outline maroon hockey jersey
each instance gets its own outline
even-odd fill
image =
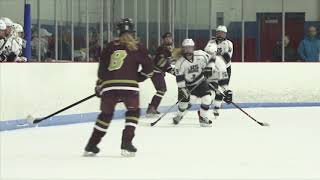
[[[154,72],[159,73],[167,72],[171,67],[172,52],[172,48],[169,46],[165,46],[161,45],[163,46],[158,47],[156,53],[156,55],[154,59]]]
[[[103,51],[101,59],[99,63],[98,76],[99,80],[98,84],[102,86],[102,92],[113,90],[128,90],[139,91],[138,80],[138,69],[141,64],[142,69],[141,73],[148,77],[151,77],[153,73],[153,65],[152,61],[148,56],[147,49],[139,43],[138,50],[133,51],[129,50],[126,46],[121,44],[116,40],[109,43]]]

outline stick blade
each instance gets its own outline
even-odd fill
[[[271,125],[265,122],[259,122],[257,121],[258,124],[262,126],[269,126]]]
[[[36,118],[35,119],[32,115],[28,115],[26,119],[30,124],[36,124],[42,121],[42,119]]]
[[[42,119],[38,119],[38,118],[34,120],[33,124],[36,124],[42,121]]]
[[[27,122],[31,124],[33,124],[36,119],[36,117],[35,119],[32,115],[28,115],[26,118]]]
[[[263,126],[270,126],[270,124],[265,122],[261,124],[263,124]]]
[[[158,121],[160,121],[160,118],[158,119],[149,125],[154,126],[156,124],[157,124]]]

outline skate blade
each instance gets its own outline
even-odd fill
[[[212,127],[212,124],[202,123],[200,123],[200,126],[203,127]]]
[[[121,153],[122,156],[125,157],[135,157],[135,152],[130,152],[127,150],[122,150]]]
[[[83,154],[84,157],[92,157],[96,156],[96,153],[90,152],[85,151]]]
[[[178,125],[179,123],[180,122],[173,121],[172,124],[174,125]]]

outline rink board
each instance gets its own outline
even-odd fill
[[[0,64],[0,114],[1,130],[13,129],[26,127],[24,124],[25,117],[30,114],[36,117],[42,117],[62,108],[91,94],[96,80],[97,63],[49,63],[11,64]],[[320,63],[234,63],[232,66],[231,88],[234,92],[234,101],[240,103],[246,107],[250,107],[263,106],[261,107],[319,106],[320,100],[320,87],[318,83],[320,82]],[[99,98],[94,98],[84,103],[64,112],[58,116],[42,124],[45,125],[54,125],[92,121],[94,120],[99,109]],[[177,99],[177,89],[175,77],[166,74],[167,88],[167,92],[164,97],[160,109],[162,112],[173,104]],[[150,80],[140,83],[141,95],[140,102],[141,100],[142,114],[156,91],[155,90]],[[115,119],[122,117],[124,106],[118,105]]]

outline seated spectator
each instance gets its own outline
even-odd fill
[[[287,34],[284,38],[285,56],[285,61],[287,61],[292,62],[297,61],[297,57],[295,49],[291,47],[289,43],[290,43],[290,39],[288,35]],[[281,62],[282,60],[282,41],[278,41],[276,46],[277,47],[273,48],[272,55],[272,62]]]
[[[49,33],[46,29],[42,28],[40,28],[40,38],[39,40],[38,35],[36,31],[33,35],[33,37],[31,43],[33,53],[32,54],[37,56],[32,58],[38,59],[37,58],[39,49],[40,47],[40,57],[41,61],[45,61],[50,58],[50,53],[48,49],[49,48],[48,41],[50,36],[52,36],[52,33]]]
[[[58,56],[59,60],[62,60],[71,61],[71,32],[67,30],[65,30],[64,32],[63,30],[62,38],[59,38],[58,43],[58,51],[59,55]]]
[[[89,61],[92,62],[98,62],[101,55],[101,49],[99,39],[100,36],[94,28],[91,28],[91,31],[89,39]]]
[[[319,62],[320,60],[320,40],[316,38],[317,34],[317,30],[316,27],[312,26],[311,25],[308,29],[308,34],[306,38],[300,42],[298,49],[298,52],[300,56],[304,61],[309,62]]]

